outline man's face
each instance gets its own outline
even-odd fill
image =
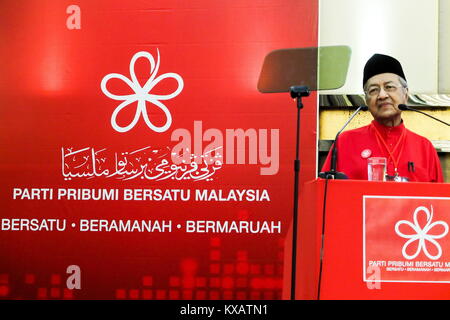
[[[400,82],[398,75],[390,73],[383,73],[372,77],[368,80],[365,87],[366,91],[366,102],[371,113],[375,120],[383,124],[393,126],[400,124],[401,120],[401,112],[397,105],[402,104],[406,104],[408,96],[408,89],[403,87]]]

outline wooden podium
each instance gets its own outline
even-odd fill
[[[296,273],[296,299],[450,299],[450,236],[448,228],[450,224],[450,184],[379,182],[348,180],[327,180],[318,179],[302,185],[299,207]],[[286,238],[285,271],[283,298],[290,299],[291,233]]]

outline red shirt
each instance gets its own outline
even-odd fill
[[[339,136],[337,145],[338,149],[336,170],[344,173],[351,179],[364,180],[368,180],[367,165],[367,158],[372,157],[385,157],[387,160],[387,174],[394,175],[395,171],[395,161],[398,164],[397,171],[400,176],[409,178],[409,181],[424,182],[443,182],[443,177],[442,170],[437,153],[435,149],[429,140],[405,128],[403,122],[399,125],[395,127],[387,127],[373,120],[371,124],[360,128],[346,131]],[[322,171],[329,171],[331,162],[331,149],[323,166]],[[392,157],[387,150],[386,145],[391,149]],[[397,148],[393,151],[400,138],[402,140],[399,144]]]

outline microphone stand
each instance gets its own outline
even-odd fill
[[[310,94],[309,88],[306,86],[292,86],[290,89],[291,98],[296,99],[297,113],[296,145],[296,157],[294,163],[294,194],[293,217],[293,224],[292,247],[291,280],[291,300],[295,300],[296,274],[296,264],[297,242],[298,209],[299,187],[300,160],[299,157],[300,129],[300,110],[303,108],[302,97],[309,96]]]
[[[322,221],[321,244],[320,252],[319,275],[317,291],[317,299],[320,300],[322,278],[323,262],[324,249],[325,233],[326,209],[327,199],[327,195],[328,183],[329,179],[349,179],[344,173],[336,171],[337,163],[337,144],[339,136],[349,123],[361,110],[366,111],[368,110],[368,106],[363,105],[357,108],[357,109],[346,122],[341,129],[336,135],[334,142],[331,159],[330,171],[324,172],[319,172],[319,177],[326,179],[325,183],[324,198],[322,214]]]
[[[345,173],[341,172],[337,172],[336,168],[337,166],[337,144],[339,136],[341,133],[355,116],[362,110],[364,111],[368,110],[368,106],[363,105],[357,108],[357,109],[346,122],[341,129],[336,135],[332,151],[330,170],[326,172],[320,172],[319,175],[320,178],[329,179],[348,179],[347,175]]]
[[[416,109],[403,104],[401,104],[398,106],[400,110],[408,110],[417,112],[427,116],[448,126],[450,126],[450,124],[444,121],[434,117],[426,113]]]

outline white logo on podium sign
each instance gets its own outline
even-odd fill
[[[157,50],[157,62],[150,53],[143,51],[136,53],[132,58],[130,62],[130,72],[131,80],[123,75],[115,73],[108,74],[101,80],[101,88],[104,94],[110,98],[116,100],[123,101],[114,111],[111,118],[111,124],[114,129],[119,132],[126,132],[132,129],[139,120],[141,116],[149,128],[156,132],[163,132],[169,129],[173,120],[169,109],[159,100],[168,100],[174,98],[182,91],[184,84],[183,80],[180,75],[173,73],[167,73],[157,76],[160,64],[160,59],[159,50]],[[135,74],[135,63],[140,58],[145,58],[149,60],[151,69],[149,78],[142,88]],[[173,78],[178,82],[178,86],[176,90],[170,94],[162,95],[150,94],[150,91],[161,81],[167,78]],[[106,87],[107,82],[113,78],[119,79],[123,81],[133,90],[134,94],[124,95],[117,95],[110,93]],[[129,124],[123,127],[117,124],[116,119],[120,111],[134,102],[138,102],[134,118]],[[147,112],[147,102],[160,108],[164,113],[166,117],[166,121],[164,125],[158,127],[152,123]]]
[[[404,245],[402,249],[403,257],[409,260],[416,258],[422,250],[429,259],[436,260],[440,258],[442,254],[442,249],[439,243],[434,239],[440,239],[446,236],[449,230],[448,224],[443,221],[438,221],[431,223],[433,218],[433,208],[431,205],[431,212],[425,206],[420,206],[415,209],[413,216],[414,225],[411,221],[402,220],[398,221],[395,226],[395,231],[400,237],[409,239]],[[411,255],[406,253],[408,247],[415,241],[418,241],[417,251]],[[421,229],[418,218],[420,212],[424,212],[426,215],[426,225]],[[404,234],[398,229],[404,224],[411,227],[414,233],[410,234]],[[444,231],[440,234],[428,234],[436,225],[440,225],[444,227]],[[437,254],[435,255],[430,254],[427,248],[427,242],[431,243],[437,250]]]

